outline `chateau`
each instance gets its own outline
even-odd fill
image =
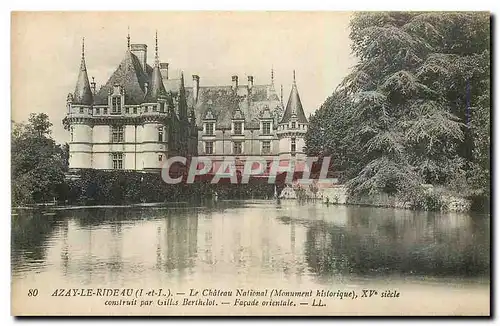
[[[239,162],[243,162],[248,156],[263,156],[270,160],[279,155],[283,160],[303,156],[304,138],[308,124],[300,99],[294,73],[292,87],[286,108],[283,104],[283,86],[279,97],[275,88],[273,70],[270,84],[254,84],[254,76],[247,76],[247,84],[241,85],[237,75],[232,76],[232,84],[225,86],[203,86],[198,75],[192,75],[191,87],[186,85],[183,73],[176,80],[169,77],[169,64],[159,60],[157,36],[155,47],[155,60],[152,68],[147,62],[147,44],[131,44],[129,35],[124,57],[106,83],[97,90],[94,78],[89,82],[85,59],[85,51],[83,41],[80,69],[74,93],[67,95],[67,115],[62,122],[70,132],[70,152],[69,165],[72,170],[91,168],[98,169],[115,169],[152,171],[160,169],[167,158],[174,156],[208,156],[216,161],[232,155]]]

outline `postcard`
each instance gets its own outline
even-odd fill
[[[243,11],[165,12],[66,12],[12,12],[11,207],[11,314],[19,316],[489,316],[491,299],[490,126],[491,99],[490,12],[247,12]]]

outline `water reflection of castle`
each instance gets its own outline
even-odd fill
[[[150,217],[146,220],[122,220],[116,217],[114,219],[102,220],[100,224],[82,225],[79,218],[67,218],[61,226],[62,240],[58,246],[48,253],[47,259],[54,261],[59,261],[64,274],[85,279],[90,282],[94,279],[115,279],[118,272],[125,272],[139,277],[142,273],[154,270],[168,272],[177,271],[181,272],[192,267],[194,263],[192,259],[196,256],[197,242],[197,215],[185,211],[184,214]]]
[[[489,227],[487,222],[467,215],[415,212],[398,210],[355,207],[326,207],[257,205],[226,209],[192,209],[139,211],[131,209],[122,212],[116,209],[108,210],[73,211],[71,217],[60,216],[54,221],[46,219],[13,220],[13,270],[29,267],[38,270],[54,266],[66,277],[82,284],[125,281],[131,278],[139,280],[151,277],[183,278],[190,274],[201,275],[205,278],[253,277],[257,275],[280,275],[284,277],[299,277],[308,272],[321,276],[336,275],[362,275],[374,273],[383,273],[463,276],[483,274],[489,272]]]
[[[67,218],[60,229],[62,240],[48,252],[47,260],[58,261],[64,275],[89,283],[101,280],[117,281],[120,274],[138,278],[152,272],[165,272],[180,278],[193,273],[217,277],[221,275],[233,276],[242,274],[251,275],[279,272],[289,276],[302,274],[307,268],[302,249],[306,234],[305,229],[293,222],[284,223],[271,214],[264,218],[256,219],[255,210],[239,209],[230,209],[223,212],[176,211],[165,216],[151,217],[147,219],[120,220],[119,218],[103,220],[99,223],[88,224],[77,218]]]

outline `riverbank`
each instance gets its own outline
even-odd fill
[[[396,196],[383,193],[361,196],[353,196],[349,194],[347,187],[339,185],[329,188],[323,189],[321,195],[323,203],[329,204],[357,205],[379,207],[386,207],[408,209],[420,209],[436,211],[451,212],[467,212],[471,210],[472,206],[472,201],[468,199],[452,194],[444,190],[430,186],[427,187],[424,199],[420,203],[413,199],[404,200]]]
[[[330,184],[330,185],[314,188],[299,186],[286,186],[279,196],[283,199],[304,200],[319,200],[325,204],[332,205],[351,205],[394,208],[398,208],[402,209],[453,212],[468,212],[472,210],[477,210],[477,204],[472,200],[453,193],[445,189],[426,184],[424,194],[418,198],[402,198],[384,193],[358,196],[350,195],[347,187],[343,185]],[[481,203],[482,209],[478,209],[486,212],[489,205],[488,203]]]

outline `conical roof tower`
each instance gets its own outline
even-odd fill
[[[160,69],[160,65],[158,51],[158,40],[156,32],[155,41],[155,61],[153,71],[151,78],[151,83],[148,88],[147,93],[144,100],[145,103],[153,103],[157,102],[158,98],[166,95],[166,91],[164,86],[162,77]]]
[[[296,83],[295,74],[295,69],[293,72],[293,82],[291,91],[285,111],[282,119],[280,123],[287,123],[295,116],[297,122],[302,123],[308,123],[307,119],[304,112],[297,87]]]
[[[85,60],[85,54],[84,39],[82,39],[82,46],[81,61],[79,73],[75,89],[73,96],[73,103],[83,105],[93,105],[93,94],[90,85],[87,72]]]

